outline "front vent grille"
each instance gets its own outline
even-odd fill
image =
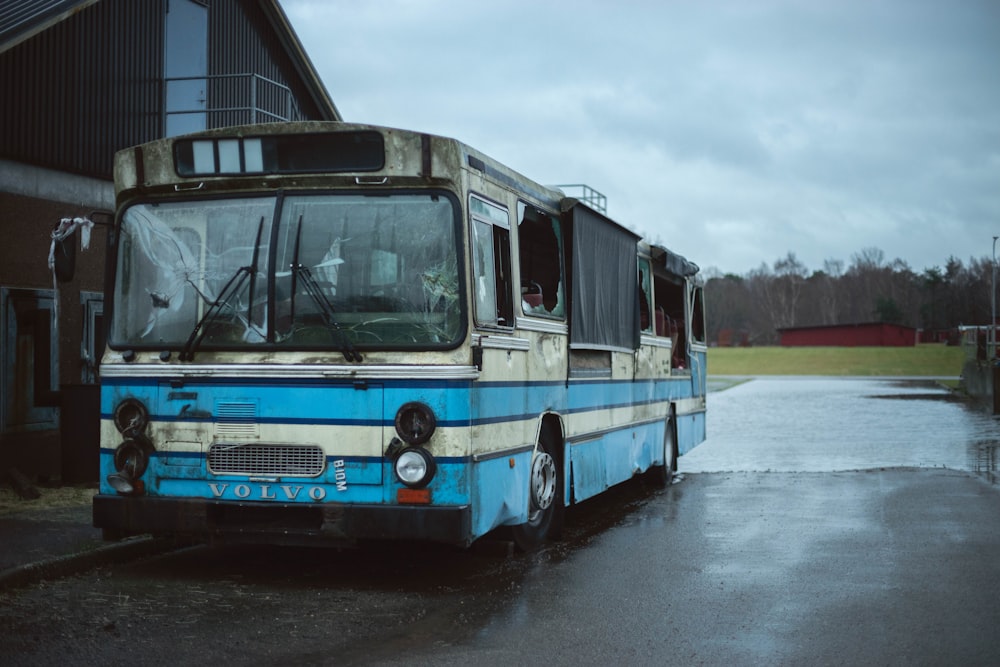
[[[253,476],[301,476],[316,477],[324,471],[325,457],[321,447],[315,446],[245,444],[215,444],[210,447],[208,462],[210,472],[217,474],[237,474]]]
[[[218,439],[256,439],[259,435],[259,425],[257,421],[257,403],[246,402],[219,402],[216,406],[217,417],[215,429]]]

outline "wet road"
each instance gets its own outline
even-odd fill
[[[865,380],[756,380],[709,396],[709,440],[680,461],[685,479],[664,492],[638,480],[569,512],[567,539],[537,553],[510,558],[407,545],[348,552],[302,549],[202,547],[13,592],[0,599],[0,664],[232,664],[604,665],[883,664],[893,665],[1000,664],[1000,490],[987,470],[1000,428],[993,418],[929,384]]]
[[[525,571],[517,594],[486,619],[471,637],[450,646],[444,632],[432,637],[440,644],[411,657],[383,658],[385,664],[464,664],[607,665],[990,665],[1000,660],[996,629],[1000,620],[1000,604],[997,600],[1000,499],[995,491],[960,473],[936,471],[878,471],[828,474],[743,473],[697,477],[637,508],[620,523],[558,561],[541,562]]]
[[[1000,421],[930,381],[776,378],[755,380],[710,395],[709,440],[680,461],[685,480],[668,491],[638,501],[614,526],[593,535],[558,562],[547,561],[527,570],[518,595],[464,643],[421,655],[418,661],[444,665],[478,661],[493,664],[695,664],[1000,665],[1000,490],[995,484]]]

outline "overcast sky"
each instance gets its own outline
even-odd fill
[[[900,258],[918,272],[949,260],[991,257],[994,235],[1000,234],[1000,3],[996,0],[762,0],[758,1],[500,0],[280,0],[296,32],[345,120],[413,129],[457,138],[543,184],[586,183],[607,196],[609,217],[706,267],[742,274],[793,252],[809,270],[822,269],[827,258],[845,262],[867,247],[883,250],[886,260]]]

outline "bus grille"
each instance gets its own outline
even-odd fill
[[[323,472],[326,459],[321,448],[317,446],[273,445],[249,444],[215,444],[210,447],[208,462],[210,472],[221,474],[237,474],[275,476],[280,475],[303,476],[317,476]]]

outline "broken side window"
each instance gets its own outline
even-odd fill
[[[705,343],[705,323],[704,300],[704,288],[701,286],[693,286],[691,299],[693,303],[692,310],[692,342]]]
[[[558,318],[562,320],[565,316],[564,286],[563,237],[560,221],[555,217],[524,203],[518,203],[519,220],[518,229],[521,303],[523,312],[528,315]]]
[[[684,283],[682,279],[657,275],[654,279],[654,310],[663,320],[662,330],[659,326],[656,334],[671,338],[673,353],[672,364],[673,368],[684,368],[684,359],[685,307],[686,303]]]
[[[639,272],[638,281],[640,316],[640,327],[643,332],[652,333],[656,323],[656,334],[663,335],[660,331],[662,328],[662,319],[655,318],[652,303],[652,288],[649,259],[641,258],[638,261]]]

